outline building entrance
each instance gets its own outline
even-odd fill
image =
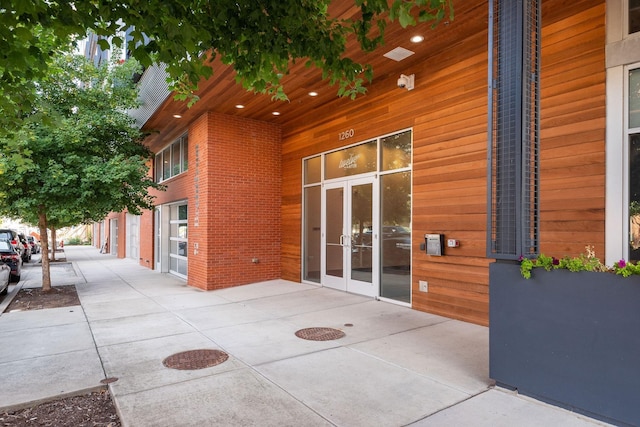
[[[303,218],[303,280],[346,291],[407,304],[411,304],[411,131],[409,130],[365,142],[304,160]]]
[[[325,286],[369,296],[377,296],[378,276],[373,273],[378,270],[376,264],[378,247],[373,243],[378,234],[373,231],[378,229],[378,222],[373,178],[363,178],[324,185],[324,202],[325,210],[323,228],[323,268],[322,282]]]

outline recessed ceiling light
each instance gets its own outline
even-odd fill
[[[236,107],[234,108],[241,109],[245,108],[245,106],[241,104],[238,104],[234,106]]]
[[[271,113],[273,114],[271,115],[278,116],[281,114],[281,113],[277,111],[275,111]]]
[[[423,41],[424,41],[424,36],[420,35],[416,35],[412,37],[411,37],[410,41],[414,43],[419,43]]]
[[[307,94],[312,97],[318,96],[318,93],[314,91],[312,91]]]
[[[176,118],[182,118],[182,115],[178,114],[174,114],[173,117]]]

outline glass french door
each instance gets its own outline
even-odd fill
[[[371,177],[324,184],[323,201],[324,210],[322,228],[322,282],[325,286],[349,292],[370,296],[377,296],[378,286],[377,236],[378,224],[377,194],[374,190],[375,178]]]

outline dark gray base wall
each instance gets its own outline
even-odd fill
[[[640,276],[625,278],[608,273],[571,272],[564,270],[547,271],[535,268],[529,281],[521,277],[519,264],[498,262],[490,265],[490,376],[500,385],[517,390],[521,393],[607,421],[619,424],[640,425]]]

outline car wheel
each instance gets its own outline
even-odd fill
[[[16,282],[16,283],[20,281],[20,275],[11,275],[10,277],[10,281]]]
[[[4,288],[4,290],[0,291],[0,295],[7,295],[8,293],[8,284],[7,287]]]

